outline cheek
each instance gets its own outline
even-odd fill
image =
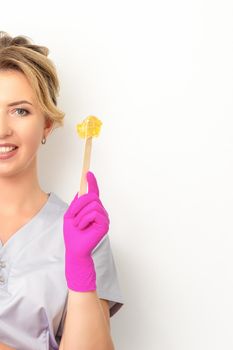
[[[35,132],[28,133],[24,133],[24,136],[22,140],[21,138],[21,147],[20,147],[18,156],[22,163],[24,168],[28,167],[31,162],[33,161],[36,156],[38,152],[41,140],[41,136],[38,132],[38,130],[35,130]]]
[[[32,133],[29,135],[27,135],[27,139],[25,140],[25,144],[26,142],[28,146],[29,145],[34,148],[35,148],[36,146],[37,148],[40,143],[41,135],[37,133]]]
[[[26,148],[30,151],[32,152],[37,148],[39,147],[42,137],[41,138],[41,133],[40,129],[41,128],[35,127],[23,131],[21,135],[21,146],[25,147]]]

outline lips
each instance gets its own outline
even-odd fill
[[[1,153],[0,151],[0,158],[1,162],[0,163],[2,163],[2,161],[7,161],[14,157],[17,154],[18,150],[17,151],[18,147],[17,146],[17,148],[10,151],[5,153]]]
[[[14,144],[8,143],[4,143],[6,144],[0,144],[0,147],[14,147],[18,148],[19,147]]]

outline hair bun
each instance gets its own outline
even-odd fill
[[[25,44],[21,45],[23,44],[18,45],[20,44],[16,44],[14,45],[21,46],[22,46],[33,50],[42,54],[46,56],[48,56],[49,53],[49,49],[47,47],[38,45],[30,44]]]
[[[7,47],[11,45],[12,38],[8,35],[9,34],[3,31],[0,31],[0,48]]]
[[[12,46],[18,46],[25,47],[32,50],[37,52],[46,56],[48,56],[49,52],[49,50],[47,47],[33,44],[31,38],[28,38],[30,37],[19,35],[21,36],[11,37],[7,32],[1,31],[0,32],[0,49]]]

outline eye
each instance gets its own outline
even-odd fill
[[[22,111],[27,113],[25,114],[19,113],[20,116],[25,116],[29,114],[29,111],[25,109],[19,108],[17,108],[16,111]]]

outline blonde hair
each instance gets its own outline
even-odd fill
[[[60,87],[55,65],[48,57],[49,51],[48,47],[33,44],[30,38],[22,35],[14,37],[12,37],[7,33],[3,31],[0,31],[0,70],[16,70],[21,72],[26,76],[38,99],[39,106],[46,117],[50,119],[53,123],[53,129],[64,125],[63,121],[65,113],[57,108],[57,98]]]

